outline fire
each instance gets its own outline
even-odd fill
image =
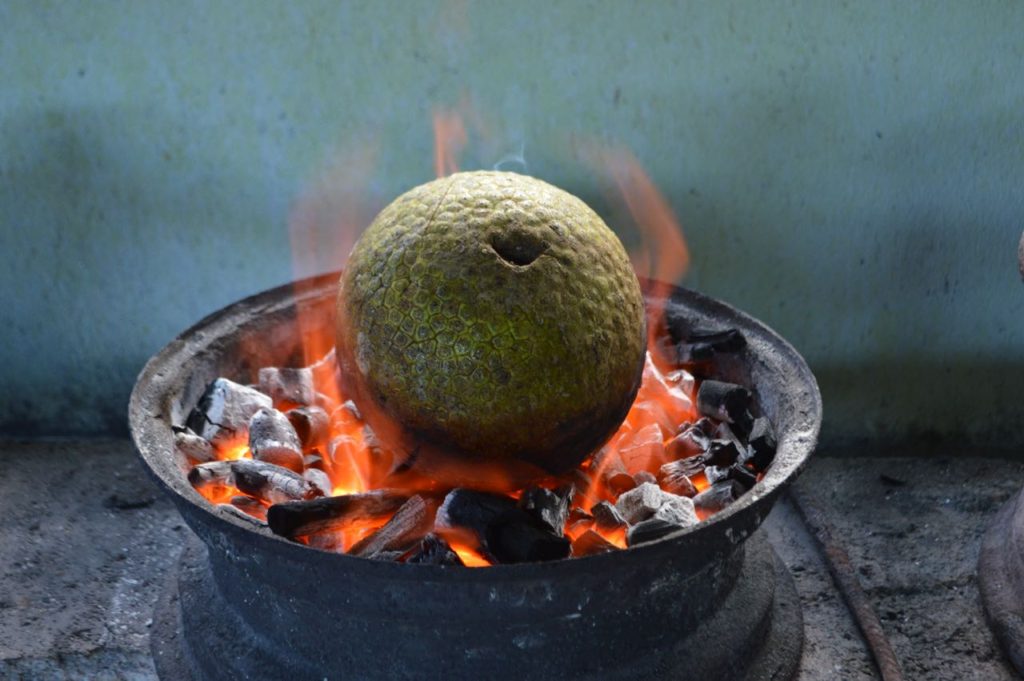
[[[571,512],[563,532],[573,541],[593,530],[616,548],[627,548],[626,527],[599,528],[590,513],[599,502],[615,503],[620,494],[643,481],[656,479],[661,467],[672,460],[668,445],[684,426],[698,419],[694,403],[694,380],[665,348],[667,333],[664,307],[656,304],[648,313],[648,350],[638,396],[616,433],[573,474],[539,483],[553,490],[573,485]],[[327,435],[312,452],[306,451],[307,465],[320,468],[330,481],[329,493],[335,496],[356,495],[387,487],[429,497],[435,508],[448,490],[410,466],[394,453],[386,450],[339,387],[333,352],[334,338],[332,321],[300,304],[295,328],[302,340],[306,365],[310,365],[318,404],[330,417]],[[336,268],[344,263],[356,237],[375,212],[368,185],[376,157],[376,145],[368,145],[344,157],[316,187],[298,201],[291,218],[291,238],[296,270],[300,276]],[[588,155],[614,187],[612,198],[624,205],[643,239],[630,255],[636,272],[648,282],[653,300],[660,300],[686,272],[691,257],[672,208],[630,151],[601,149]],[[456,108],[434,110],[434,170],[438,177],[458,172],[460,158],[469,143],[469,131],[484,134],[487,128],[464,99]],[[383,519],[373,519],[299,540],[318,548],[346,551],[385,525]],[[474,568],[493,564],[485,551],[466,538],[449,534],[444,537],[463,564]],[[473,488],[493,490],[517,501],[523,491],[498,474],[475,478]],[[227,485],[200,489],[212,503],[228,503],[241,492]],[[249,448],[242,443],[218,455],[226,461],[252,458]],[[709,487],[702,474],[692,480],[698,491]],[[298,282],[296,294],[301,299],[308,283]],[[295,405],[275,404],[282,411]],[[259,346],[256,338],[247,346]]]

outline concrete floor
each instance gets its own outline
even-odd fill
[[[155,679],[147,645],[152,609],[160,585],[189,531],[145,476],[126,440],[88,441],[0,442],[0,657],[0,679],[121,679],[139,681]],[[1007,666],[984,622],[974,572],[980,539],[989,518],[1024,482],[1024,462],[992,458],[830,457],[818,455],[798,484],[825,504],[837,538],[845,545],[909,679],[1007,681],[1018,678]],[[803,603],[806,634],[802,681],[829,679],[856,681],[878,678],[872,662],[810,538],[790,504],[784,500],[772,514],[765,529],[795,577]]]

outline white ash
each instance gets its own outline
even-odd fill
[[[240,441],[244,442],[248,435],[249,420],[260,409],[273,407],[270,397],[256,390],[223,378],[218,378],[210,384],[189,416],[187,426],[199,436],[210,442],[218,450],[235,445]]]
[[[256,412],[252,417],[249,424],[249,446],[254,459],[281,466],[300,473],[305,468],[301,442],[292,424],[284,414],[274,408],[264,408]]]
[[[259,382],[260,390],[271,397],[275,405],[286,403],[303,406],[314,404],[317,396],[313,381],[313,371],[309,368],[287,368],[267,367],[259,369]]]

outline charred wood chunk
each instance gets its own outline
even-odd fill
[[[438,535],[429,532],[414,550],[406,554],[405,562],[419,564],[442,565],[455,565],[460,566],[465,565],[458,555],[444,539]]]
[[[654,515],[664,502],[666,494],[655,483],[645,483],[619,496],[615,506],[617,510],[624,520],[631,525],[642,521]]]
[[[329,418],[326,411],[318,406],[305,406],[287,411],[286,416],[294,429],[304,450],[307,450],[325,443],[328,433]]]
[[[727,479],[712,485],[692,499],[696,509],[708,514],[720,511],[737,499],[743,492],[742,485],[735,480]]]
[[[228,513],[245,521],[261,527],[266,527],[266,521],[248,511],[248,509],[242,508],[233,503],[218,504],[218,508],[222,509]],[[239,497],[243,499],[248,497]]]
[[[346,540],[343,532],[327,530],[326,531],[313,533],[305,537],[305,542],[307,546],[325,551],[340,553],[344,553]],[[294,539],[294,537],[289,538]]]
[[[333,485],[330,479],[326,472],[318,468],[307,468],[303,473],[303,478],[309,482],[312,486],[321,492],[322,496],[331,496],[333,492]]]
[[[401,555],[428,532],[433,524],[432,509],[422,496],[417,495],[410,498],[400,507],[386,524],[354,545],[348,552],[353,555],[372,558],[379,557],[382,553],[396,551]]]
[[[709,466],[704,469],[705,477],[709,485],[713,485],[724,480],[730,479],[730,471],[729,467],[723,466]]]
[[[176,430],[174,437],[176,448],[193,464],[204,463],[213,461],[216,457],[215,451],[212,445],[205,439],[197,435],[190,430]]]
[[[692,469],[685,462],[690,460],[680,460],[663,465],[659,471],[658,482],[665,491],[679,496],[692,497],[697,494],[697,490],[690,478],[690,474],[694,475],[699,471],[689,474],[685,472]]]
[[[539,561],[565,557],[569,553],[570,542],[547,529],[530,514],[517,506],[515,501],[505,496],[461,488],[450,491],[436,514],[435,525],[440,529],[467,530],[475,536],[481,548],[497,562],[510,563]]]
[[[664,502],[654,515],[653,519],[664,520],[682,528],[697,524],[699,519],[696,513],[694,502],[690,498],[674,495],[666,495],[667,497]]]
[[[572,488],[565,489],[560,493],[541,487],[530,487],[523,491],[518,504],[520,508],[528,513],[545,528],[557,536],[563,536],[569,513],[569,508],[573,491]]]
[[[321,492],[300,475],[291,470],[267,462],[243,459],[231,462],[231,466],[235,487],[243,493],[273,504],[299,500],[307,500],[322,496]]]
[[[258,520],[263,524],[266,525],[267,507],[256,499],[246,496],[235,496],[230,499],[229,505],[234,508]]]
[[[315,404],[316,394],[313,383],[313,371],[309,368],[282,368],[268,367],[259,369],[259,385],[260,391],[271,397],[275,405],[282,405],[301,406]]]
[[[657,483],[657,477],[652,473],[645,470],[641,470],[633,475],[634,481],[638,486],[645,483]]]
[[[749,448],[749,458],[744,462],[753,466],[756,471],[763,472],[773,461],[777,447],[777,443],[772,425],[767,417],[758,417],[753,423],[748,440]]]
[[[613,530],[623,527],[627,524],[625,520],[614,505],[607,501],[603,501],[594,505],[591,509],[591,514],[593,515],[594,523],[598,528],[606,530]]]
[[[626,535],[627,545],[631,547],[640,544],[656,540],[682,529],[680,526],[662,518],[652,517],[630,527]]]
[[[711,439],[697,425],[689,425],[666,444],[666,455],[671,460],[687,458],[702,454],[710,447]]]
[[[737,463],[730,467],[728,478],[736,481],[742,486],[744,492],[750,490],[757,482],[757,474],[746,467],[742,464]]]
[[[697,394],[697,408],[701,414],[732,424],[737,424],[749,417],[749,411],[752,401],[752,394],[745,388],[735,384],[712,380],[705,380],[701,384]]]
[[[231,462],[227,461],[214,461],[197,465],[190,470],[187,477],[190,484],[198,491],[209,493],[225,492],[234,486],[234,477]]]
[[[746,339],[737,328],[718,331],[693,330],[686,339],[678,345],[678,356],[680,361],[684,363],[700,362],[712,359],[716,354],[725,353],[736,353],[746,348]]]
[[[485,545],[488,553],[502,563],[517,563],[555,560],[568,557],[571,547],[569,539],[563,536],[556,535],[531,523],[527,518],[517,518],[507,517],[502,521],[489,528],[487,532]]]
[[[608,541],[598,533],[589,529],[572,542],[571,549],[571,556],[578,557],[601,554],[619,550],[619,548]]]
[[[256,412],[252,417],[249,424],[249,446],[254,459],[287,468],[301,474],[304,468],[302,448],[298,435],[287,417],[281,412],[272,408],[264,408]]]
[[[312,500],[280,503],[271,506],[268,512],[268,522],[272,531],[288,538],[345,529],[361,521],[385,519],[401,507],[408,497],[392,490],[383,489],[365,493],[321,498]]]
[[[710,445],[706,453],[702,455],[706,466],[730,466],[736,462],[740,456],[740,450],[734,441],[724,440],[713,440]]]
[[[567,525],[569,533],[574,535],[586,530],[592,529],[595,524],[595,518],[589,513],[578,507],[572,509],[569,514]]]
[[[261,409],[273,407],[271,398],[256,390],[223,378],[218,378],[209,385],[189,415],[186,424],[189,429],[208,441],[219,450],[245,441],[248,434],[248,425],[252,416]]]
[[[312,468],[320,470],[325,470],[324,458],[322,452],[318,449],[314,449],[309,453],[303,456],[305,468],[308,469]]]
[[[628,472],[617,450],[607,445],[600,449],[594,457],[589,468],[592,477],[616,494],[620,494],[636,487],[636,482]]]

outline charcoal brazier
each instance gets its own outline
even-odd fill
[[[784,488],[799,473],[815,445],[821,418],[820,396],[813,375],[797,352],[769,328],[723,303],[683,288],[674,289],[666,307],[669,328],[680,339],[691,329],[740,329],[748,342],[741,352],[722,356],[715,367],[716,377],[751,387],[763,412],[775,424],[779,452],[764,478],[747,494],[705,523],[625,551],[545,563],[469,568],[384,562],[320,551],[279,538],[260,525],[210,504],[185,481],[188,463],[175,449],[172,425],[181,424],[209,381],[221,375],[252,383],[260,367],[303,364],[297,322],[301,314],[304,331],[330,333],[337,273],[260,293],[211,315],[175,339],[145,366],[132,393],[129,422],[141,459],[195,534],[159,604],[152,635],[157,670],[162,679],[355,679],[444,678],[575,679],[688,678],[759,681],[791,679],[797,669],[803,641],[802,619],[792,579],[757,529]]]

